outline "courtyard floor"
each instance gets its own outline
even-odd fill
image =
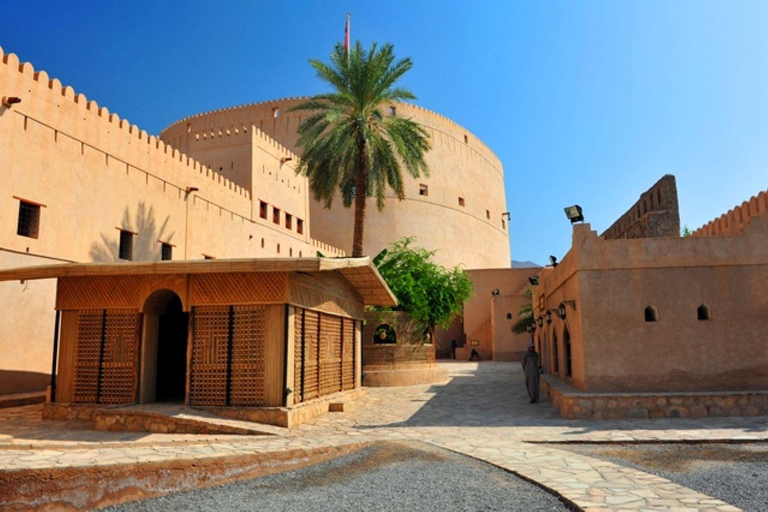
[[[42,421],[39,405],[0,410],[0,474],[28,470],[50,470],[58,468],[97,468],[103,466],[186,460],[328,448],[383,441],[425,443],[484,461],[516,474],[552,492],[576,508],[590,511],[617,510],[734,511],[740,508],[636,466],[624,465],[583,452],[568,451],[563,443],[739,443],[768,441],[768,417],[646,420],[576,421],[562,420],[548,402],[529,405],[519,363],[450,363],[443,363],[450,373],[450,380],[443,384],[396,388],[371,388],[351,412],[329,414],[289,431],[280,428],[275,436],[210,436],[100,432],[92,430],[91,423]]]

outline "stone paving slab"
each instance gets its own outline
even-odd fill
[[[371,389],[353,411],[326,415],[289,431],[282,429],[277,435],[260,437],[159,435],[127,436],[123,433],[94,432],[83,425],[37,420],[35,406],[0,411],[0,444],[0,472],[39,468],[79,467],[215,457],[289,450],[304,450],[386,440],[413,440],[434,444],[502,467],[552,490],[584,510],[739,510],[728,504],[647,473],[534,443],[583,442],[677,442],[768,441],[768,418],[722,418],[657,420],[571,421],[560,418],[549,403],[528,404],[519,363],[447,363],[452,379],[445,384]]]

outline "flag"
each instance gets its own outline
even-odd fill
[[[344,45],[346,52],[347,56],[349,54],[350,44],[350,22],[351,14],[347,13],[345,28],[344,39]]]

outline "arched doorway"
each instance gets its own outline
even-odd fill
[[[150,295],[145,302],[142,348],[142,361],[140,403],[159,402],[184,402],[186,395],[188,322],[189,314],[183,311],[182,301],[177,294],[169,290],[158,290]]]

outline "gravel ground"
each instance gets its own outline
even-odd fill
[[[120,511],[243,511],[247,510],[286,511],[292,510],[311,511],[331,510],[336,511],[366,510],[389,511],[399,510],[418,511],[557,511],[569,510],[557,498],[536,486],[491,465],[423,444],[383,443],[366,448],[354,454],[307,468],[211,488],[197,490],[110,507],[101,510]]]
[[[622,465],[657,475],[684,486],[717,498],[748,511],[763,512],[768,511],[768,444],[656,444],[634,445],[577,444],[571,445],[557,444],[549,445],[555,448],[570,451]]]

